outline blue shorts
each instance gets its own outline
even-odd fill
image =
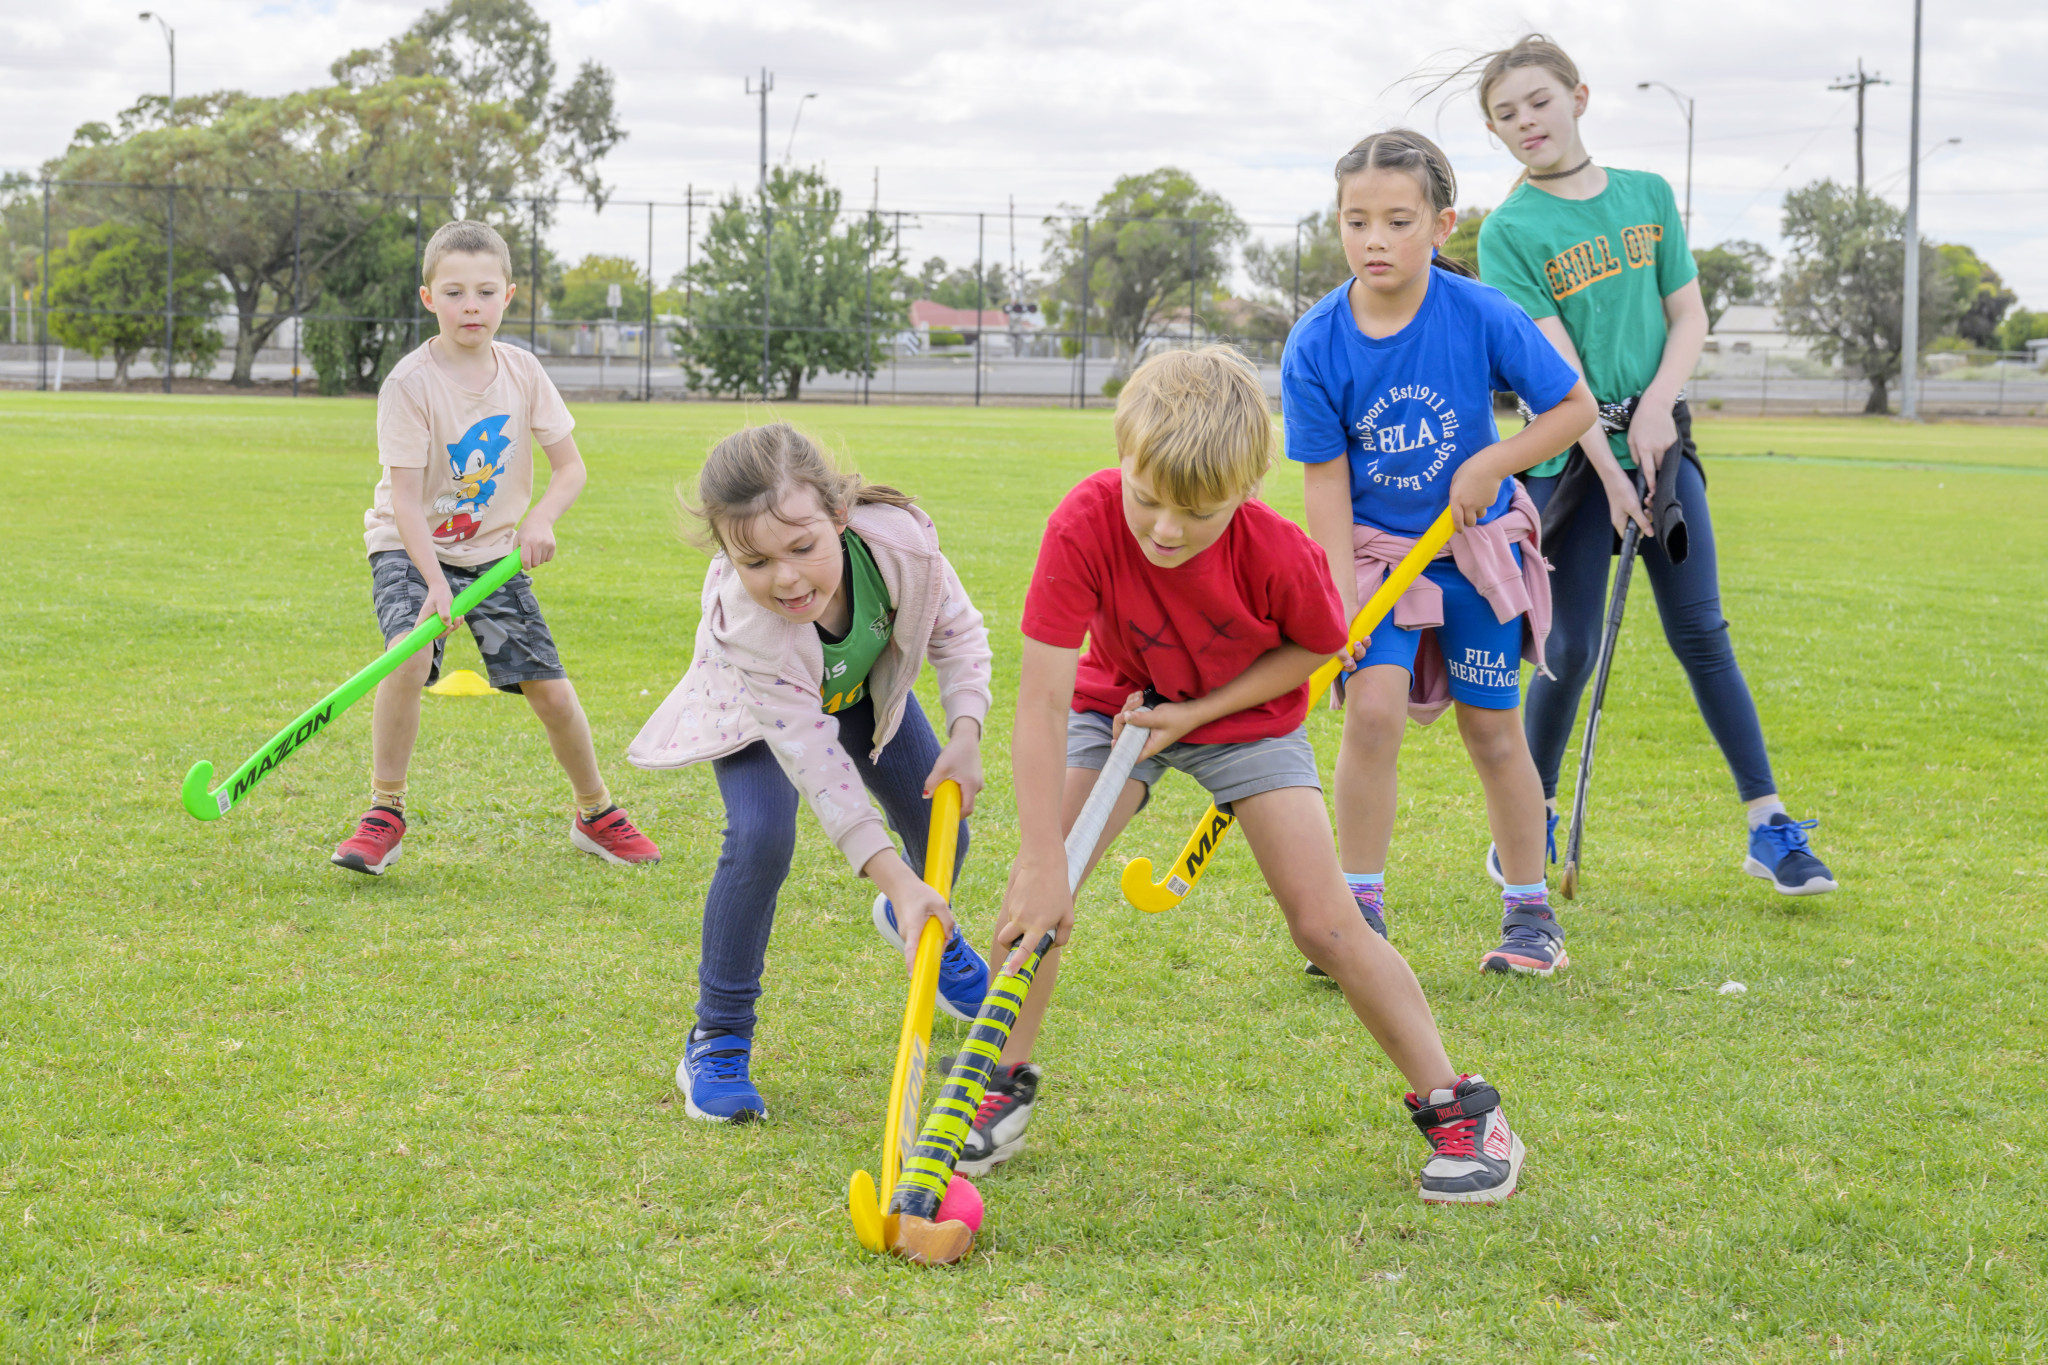
[[[1384,623],[1373,631],[1371,643],[1359,667],[1387,664],[1404,668],[1412,674],[1418,649],[1426,629],[1435,629],[1447,668],[1452,699],[1481,709],[1512,710],[1520,704],[1523,619],[1519,615],[1503,623],[1496,620],[1493,608],[1450,560],[1432,562],[1423,573],[1441,589],[1444,620],[1440,627],[1410,630]],[[1512,546],[1519,563],[1520,550]]]

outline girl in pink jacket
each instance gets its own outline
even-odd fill
[[[724,842],[705,902],[696,1021],[676,1073],[691,1117],[724,1123],[766,1119],[767,1109],[748,1072],[756,1004],[778,893],[792,863],[799,792],[855,872],[877,884],[874,920],[883,937],[907,956],[929,915],[948,927],[939,1003],[957,1017],[971,1020],[987,992],[988,965],[957,930],[947,904],[921,880],[932,791],[948,778],[960,783],[964,814],[983,784],[979,737],[990,702],[991,653],[984,623],[940,549],[934,525],[906,495],[836,470],[815,444],[785,423],[746,429],[717,444],[699,474],[697,506],[687,508],[716,551],[705,580],[690,670],[629,746],[629,761],[648,769],[711,762],[728,814]],[[934,665],[949,738],[941,748],[911,689],[926,658]],[[957,858],[967,855],[969,834],[962,819]]]

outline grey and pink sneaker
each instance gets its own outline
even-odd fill
[[[1505,973],[1511,972],[1548,978],[1557,970],[1569,965],[1562,929],[1544,895],[1535,894],[1525,897],[1507,897],[1504,906],[1500,945],[1482,956],[1482,971]]]
[[[1497,1090],[1477,1075],[1460,1076],[1454,1088],[1433,1090],[1426,1104],[1411,1092],[1403,1099],[1411,1117],[1434,1151],[1422,1170],[1419,1197],[1430,1203],[1501,1203],[1514,1194],[1525,1153],[1523,1142],[1510,1130]]]

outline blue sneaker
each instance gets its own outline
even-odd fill
[[[1553,810],[1547,814],[1546,836],[1548,860],[1551,865],[1558,862],[1556,834],[1561,816]],[[1490,843],[1485,859],[1485,869],[1489,877],[1504,890],[1508,884],[1498,860],[1497,847]]]
[[[701,1036],[693,1029],[684,1057],[677,1065],[675,1082],[686,1098],[686,1110],[691,1118],[711,1122],[747,1123],[767,1119],[765,1103],[749,1078],[750,1040],[730,1033]]]
[[[1837,884],[1827,867],[1811,852],[1806,831],[1816,827],[1817,820],[1795,821],[1782,811],[1773,814],[1767,823],[1750,831],[1747,855],[1742,866],[1750,875],[1770,880],[1777,892],[1788,895],[1815,895],[1837,890]]]
[[[969,944],[956,928],[943,949],[938,983],[937,1004],[954,1018],[971,1023],[976,1019],[989,991],[991,970],[985,959]],[[878,894],[873,905],[873,921],[879,933],[899,954],[906,950],[897,926],[892,904],[884,894]]]

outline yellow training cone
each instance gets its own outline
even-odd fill
[[[490,695],[493,690],[485,679],[472,670],[457,669],[444,675],[442,679],[425,690],[437,695],[465,697]]]

